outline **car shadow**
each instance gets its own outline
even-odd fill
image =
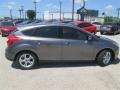
[[[111,65],[119,64],[120,62],[120,58],[117,58],[117,59],[111,62]]]
[[[98,66],[100,65],[97,65],[95,61],[48,61],[44,62],[46,61],[42,61],[38,63],[33,69],[33,70],[37,69],[46,68],[61,68],[74,67],[87,67]],[[120,63],[120,59],[115,59],[117,60],[112,61],[110,65],[120,64],[118,63]],[[16,63],[14,62],[12,65],[12,67],[16,69],[20,69]]]

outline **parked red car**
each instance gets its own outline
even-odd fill
[[[8,36],[12,31],[16,30],[16,26],[11,22],[6,21],[2,21],[1,23],[0,21],[0,32],[3,38],[3,36]]]
[[[82,21],[75,21],[71,23],[83,29],[84,30],[85,30],[91,33],[96,34],[97,30],[96,31],[96,26],[90,23]]]

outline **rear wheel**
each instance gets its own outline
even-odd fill
[[[109,65],[111,60],[112,60],[113,56],[111,51],[109,50],[103,50],[98,56],[96,62],[97,60],[97,63],[101,66],[105,66]]]
[[[28,51],[26,52],[22,52],[17,55],[16,60],[17,65],[20,69],[27,70],[34,68],[34,67],[37,63],[38,58],[37,57],[36,55]]]

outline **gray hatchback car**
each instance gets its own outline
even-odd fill
[[[16,61],[18,65],[21,69],[31,69],[37,64],[39,60],[62,60],[60,61],[67,60],[69,61],[74,60],[95,60],[99,65],[104,66],[110,64],[110,61],[115,59],[118,57],[119,49],[119,45],[115,42],[109,39],[101,37],[99,37],[95,35],[93,35],[75,26],[71,26],[66,24],[48,24],[44,25],[38,25],[22,27],[15,31],[9,36],[7,42],[8,46],[6,49],[6,54],[5,52],[6,58],[15,62]]]

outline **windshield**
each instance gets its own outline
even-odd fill
[[[1,26],[13,26],[15,25],[11,22],[1,22]]]
[[[102,24],[98,22],[95,22],[91,24],[101,25],[102,25]]]

